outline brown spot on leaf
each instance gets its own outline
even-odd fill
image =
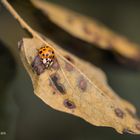
[[[80,77],[78,83],[78,87],[83,91],[85,91],[87,88],[87,81],[83,78],[85,77]]]
[[[53,63],[51,67],[52,68],[55,70],[58,70],[60,67],[58,62],[56,58],[55,60],[54,58]]]
[[[66,62],[65,65],[65,69],[68,71],[73,71],[73,66],[70,64]]]
[[[84,33],[88,34],[86,35],[91,35],[92,33],[92,32],[87,24],[83,24],[83,29]]]
[[[73,66],[67,62],[65,62],[65,69],[68,71],[72,71],[73,70]],[[66,55],[67,56],[64,56],[69,62],[74,63],[74,61],[70,56]]]
[[[58,90],[61,94],[65,94],[66,92],[64,86],[59,82],[59,78],[58,74],[54,74],[52,75],[51,76],[51,81],[53,84],[56,90]]]
[[[72,24],[74,21],[74,16],[70,15],[68,16],[67,17],[67,23]]]
[[[70,56],[66,55],[67,56],[64,56],[69,62],[74,63],[74,61]]]
[[[39,75],[44,72],[44,71],[46,68],[44,64],[42,62],[40,57],[38,56],[37,55],[32,63],[32,67],[33,69],[37,74],[38,75]]]
[[[123,118],[124,116],[124,112],[119,108],[117,108],[114,110],[116,115],[118,116],[116,117]]]
[[[65,99],[64,102],[64,106],[69,109],[73,109],[76,108],[76,104],[75,106],[74,102],[70,101],[69,99]]]
[[[136,125],[136,129],[140,131],[140,123],[137,123]]]

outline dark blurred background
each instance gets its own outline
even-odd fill
[[[123,135],[118,134],[117,132],[110,128],[96,127],[89,124],[80,118],[54,110],[45,104],[34,95],[31,81],[20,60],[17,47],[17,42],[22,39],[23,36],[29,36],[21,28],[19,24],[15,20],[4,7],[0,5],[0,140],[119,140],[139,140],[140,136],[136,136],[127,134]],[[140,1],[136,0],[119,1],[111,0],[62,0],[50,0],[54,2],[74,10],[78,12],[97,19],[115,31],[124,35],[131,40],[140,44],[140,32],[139,28],[140,22]],[[101,52],[99,55],[95,54],[96,59],[88,58],[89,57],[83,58],[100,67],[104,70],[107,75],[109,83],[111,86],[121,97],[126,99],[135,105],[138,111],[140,117],[140,70],[124,66],[117,62],[116,59],[109,59],[113,57],[108,53]],[[63,44],[65,40],[70,40],[65,42],[76,42],[77,45],[80,41],[74,39],[66,33],[63,33],[65,38],[61,40],[58,37],[59,28],[57,34],[53,33],[52,27],[47,26],[46,29],[44,25],[52,24],[43,19],[39,21],[39,17],[43,17],[43,15],[37,15],[35,10],[27,0],[11,0],[12,4],[20,14],[33,28],[54,40],[59,44]],[[86,49],[89,45],[87,52],[94,47],[81,41],[82,42],[81,49]],[[96,53],[100,53],[100,50],[96,49]]]

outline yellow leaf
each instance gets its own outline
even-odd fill
[[[129,41],[129,40],[122,36],[116,34],[110,30],[100,23],[99,23],[95,20],[82,15],[75,12],[71,10],[69,10],[61,6],[56,5],[52,3],[41,0],[31,0],[31,1],[35,7],[41,10],[46,16],[46,18],[48,17],[53,22],[68,32],[72,35],[78,38],[88,42],[96,45],[100,48],[103,49],[110,50],[129,60],[131,60],[139,64],[140,64],[140,51],[137,44],[134,43]]]
[[[25,67],[31,77],[34,89],[34,93],[40,98],[47,104],[53,108],[62,111],[78,116],[84,119],[92,124],[99,126],[106,126],[115,128],[120,134],[126,131],[139,134],[140,130],[137,129],[136,124],[139,124],[136,118],[131,114],[135,114],[135,108],[129,103],[125,101],[116,95],[113,90],[109,87],[107,83],[105,74],[99,69],[89,63],[82,60],[63,50],[52,42],[47,39],[48,44],[55,49],[55,53],[56,59],[54,63],[50,69],[46,69],[41,62],[40,57],[38,57],[38,53],[37,49],[41,48],[45,44],[41,41],[35,37],[31,39],[25,37],[21,42],[21,57]]]

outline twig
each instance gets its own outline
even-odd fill
[[[41,38],[36,31],[35,31],[24,21],[14,9],[8,2],[7,0],[3,0],[1,1],[3,4],[7,9],[13,16],[20,24],[22,27],[23,28],[27,30],[28,32],[32,34],[32,36],[37,38],[43,42],[45,44],[50,46],[49,43],[48,43]]]

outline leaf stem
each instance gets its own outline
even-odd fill
[[[45,44],[50,46],[49,43],[48,43],[44,40],[40,37],[42,36],[39,36],[37,32],[30,27],[19,15],[15,10],[9,3],[7,0],[1,0],[1,1],[6,8],[13,16],[20,24],[22,27],[22,28],[26,29],[29,33],[31,33],[32,36],[37,38],[43,42]]]

